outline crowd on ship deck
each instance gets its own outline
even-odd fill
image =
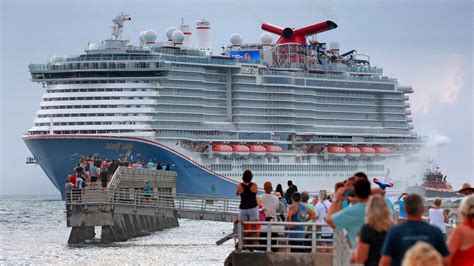
[[[77,192],[86,189],[94,189],[98,188],[97,182],[100,182],[100,186],[104,189],[106,188],[112,177],[119,166],[137,169],[147,169],[165,171],[175,171],[175,164],[163,162],[159,163],[150,159],[146,162],[140,161],[135,161],[133,162],[126,159],[121,159],[119,158],[110,160],[106,159],[104,160],[97,156],[88,156],[86,157],[82,157],[72,170],[72,173],[66,177],[65,188],[66,193]],[[145,182],[144,188],[145,192],[147,189],[147,185]]]
[[[347,233],[351,254],[350,259],[352,263],[383,266],[390,265],[419,266],[427,265],[434,266],[440,265],[467,266],[474,266],[474,188],[465,183],[459,193],[464,196],[459,205],[459,213],[462,218],[447,239],[446,228],[447,216],[440,198],[436,198],[432,207],[428,211],[428,222],[422,217],[426,209],[426,202],[420,195],[403,193],[397,200],[399,211],[395,210],[393,202],[385,196],[385,190],[394,185],[373,179],[374,187],[365,173],[358,172],[343,182],[336,183],[332,192],[322,190],[312,199],[307,192],[299,192],[297,186],[290,179],[287,183],[288,187],[285,192],[279,183],[274,191],[272,182],[268,181],[263,184],[264,194],[259,194],[258,185],[252,181],[253,175],[249,169],[242,174],[242,182],[237,185],[236,194],[240,196],[239,221],[276,221],[299,222],[315,221],[323,225],[319,237],[323,239],[332,239],[334,230],[343,230]],[[300,247],[308,244],[303,239],[312,237],[305,231],[307,226],[288,226],[287,238],[290,246]],[[244,235],[251,238],[267,237],[267,233],[257,225],[245,224]],[[309,252],[310,249],[291,248],[290,252]],[[252,245],[257,245],[251,240],[243,240]],[[246,248],[251,251],[260,248]]]

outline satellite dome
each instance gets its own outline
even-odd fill
[[[97,45],[94,43],[90,43],[88,47],[88,50],[97,50]]]
[[[168,40],[172,40],[172,36],[173,32],[177,30],[175,27],[169,27],[166,31],[166,36]]]
[[[151,43],[155,42],[157,38],[157,34],[155,30],[149,29],[144,32],[143,38],[145,43]]]
[[[183,32],[179,30],[175,30],[172,35],[172,39],[173,43],[182,43],[185,37]]]
[[[235,33],[231,35],[230,41],[232,45],[237,46],[241,45],[243,40],[243,39],[242,35],[238,33]]]
[[[262,44],[270,45],[273,41],[273,39],[271,35],[272,34],[267,33],[263,33],[260,38]]]

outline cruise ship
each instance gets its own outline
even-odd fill
[[[261,24],[262,34],[259,42],[246,42],[240,33],[230,35],[229,44],[217,53],[211,49],[211,23],[205,19],[197,20],[194,33],[188,23],[168,28],[160,38],[155,30],[146,30],[139,35],[135,44],[123,37],[122,31],[132,17],[120,14],[113,21],[112,37],[98,43],[90,43],[83,54],[77,56],[53,57],[46,63],[29,65],[32,81],[41,84],[45,91],[33,126],[23,136],[23,140],[42,169],[64,197],[64,182],[81,156],[96,155],[104,159],[125,158],[131,161],[175,163],[177,174],[177,192],[182,193],[228,197],[235,196],[235,188],[245,168],[253,171],[255,181],[260,187],[266,181],[285,186],[290,179],[302,190],[314,193],[322,189],[331,190],[336,182],[347,178],[357,171],[364,171],[371,177],[390,179],[395,185],[393,191],[402,191],[414,180],[422,180],[423,172],[405,174],[397,170],[419,168],[421,150],[427,141],[414,132],[409,102],[410,86],[401,86],[396,79],[384,76],[382,69],[371,65],[369,57],[353,50],[341,53],[338,43],[323,43],[323,33],[338,27],[333,21],[325,21],[301,28],[282,27],[266,23]]]

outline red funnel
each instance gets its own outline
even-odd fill
[[[296,30],[288,27],[283,29],[281,27],[266,23],[263,23],[261,27],[264,30],[275,34],[280,35],[280,37],[276,44],[295,43],[303,45],[306,45],[306,36],[308,35],[320,33],[326,31],[337,28],[337,24],[331,21],[323,22],[301,28],[297,29]]]

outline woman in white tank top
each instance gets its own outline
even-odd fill
[[[430,208],[429,211],[429,220],[430,224],[437,227],[441,230],[444,235],[446,240],[446,225],[445,227],[446,215],[445,210],[441,208],[441,199],[437,197],[434,201],[434,208]]]

